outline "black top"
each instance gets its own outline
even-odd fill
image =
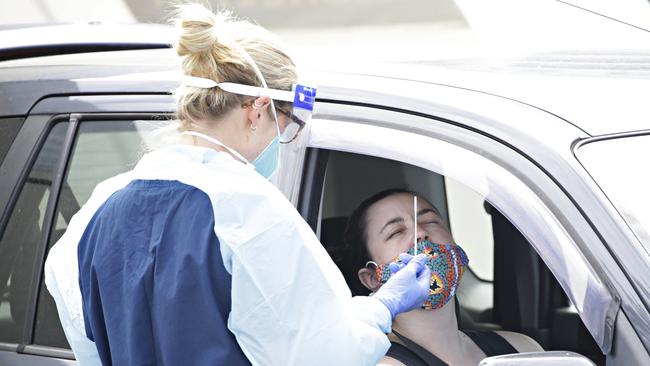
[[[411,340],[405,337],[393,330],[393,332],[404,344],[391,342],[391,346],[386,355],[399,361],[408,366],[447,366],[449,365]],[[511,345],[501,336],[495,332],[491,331],[461,330],[486,354],[487,357],[505,354],[518,353],[516,349]]]

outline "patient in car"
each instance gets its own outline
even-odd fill
[[[379,289],[396,267],[401,265],[400,253],[416,254],[413,241],[417,240],[417,253],[425,252],[429,255],[428,265],[432,270],[430,295],[421,308],[397,316],[392,323],[392,332],[388,336],[391,341],[391,348],[379,364],[386,365],[476,365],[485,357],[510,353],[544,351],[535,341],[522,334],[505,331],[476,331],[459,329],[456,317],[455,294],[469,259],[461,247],[455,243],[438,210],[430,203],[415,193],[405,190],[393,189],[378,193],[360,204],[349,219],[345,234],[348,268],[364,287],[373,292]],[[417,197],[417,226],[414,232],[414,196]]]

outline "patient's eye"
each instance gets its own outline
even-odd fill
[[[404,230],[403,229],[399,229],[395,231],[390,234],[389,234],[388,238],[389,240],[395,237],[396,237],[401,234]]]
[[[432,212],[429,212],[419,218],[419,225],[431,225],[433,224],[442,225],[442,223],[441,219],[437,215]]]
[[[424,225],[431,224],[439,224],[437,225],[443,224],[439,221],[441,220],[433,219],[435,220],[429,220],[422,223],[420,224],[426,224]]]

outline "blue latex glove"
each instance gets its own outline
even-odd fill
[[[374,297],[380,300],[390,311],[392,318],[401,313],[406,312],[420,307],[428,297],[430,286],[430,282],[431,270],[425,264],[427,257],[424,253],[414,257],[408,254],[402,253],[400,257],[402,264],[393,263],[388,266],[393,273],[386,283],[374,294]]]

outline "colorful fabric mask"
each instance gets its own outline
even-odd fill
[[[424,309],[438,309],[444,306],[455,294],[463,273],[469,261],[465,252],[459,245],[451,244],[438,244],[424,241],[417,244],[418,254],[423,253],[429,256],[426,264],[431,270],[430,290],[429,295],[422,307]],[[377,266],[375,270],[379,281],[383,284],[386,283],[392,274],[388,263]],[[397,256],[392,262],[400,264],[401,260]],[[411,248],[407,253],[414,256],[414,248]]]

